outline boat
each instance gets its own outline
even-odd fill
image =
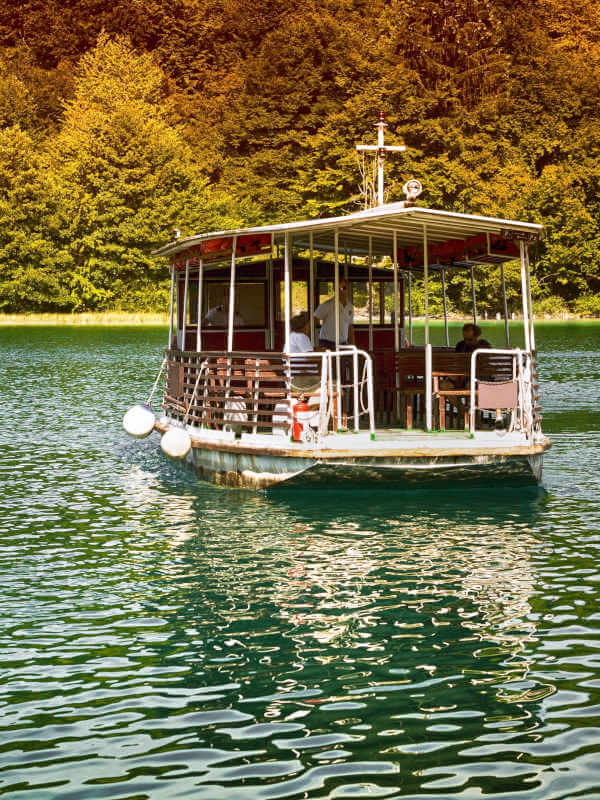
[[[258,489],[306,487],[385,486],[404,488],[466,485],[535,485],[541,480],[543,455],[552,442],[543,434],[530,281],[529,247],[543,238],[542,224],[427,208],[419,203],[422,186],[414,179],[404,184],[405,200],[385,203],[383,165],[386,151],[404,149],[384,145],[385,118],[379,114],[377,145],[361,145],[359,149],[376,151],[378,183],[372,206],[338,216],[176,237],[153,254],[170,261],[171,293],[168,343],[149,399],[126,412],[123,427],[138,439],[157,431],[163,451],[170,457],[188,462],[202,479],[221,485]],[[447,289],[455,276],[472,280],[473,324],[477,326],[476,272],[489,280],[491,272],[499,276],[498,297],[503,297],[504,341],[501,347],[475,344],[473,351],[457,352],[448,340]],[[520,266],[519,314],[523,321],[524,347],[511,347],[504,264],[516,260]],[[332,298],[336,337],[320,348],[315,313],[325,298]],[[442,287],[445,345],[432,345],[431,292],[433,283]],[[313,350],[292,353],[292,320],[304,310]],[[345,341],[339,310],[342,281],[355,308],[353,339]],[[416,281],[424,294],[424,344],[414,344],[413,299]],[[161,396],[161,409],[154,410],[155,397]]]

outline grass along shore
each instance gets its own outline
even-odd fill
[[[110,326],[125,326],[144,325],[165,326],[169,324],[169,315],[165,313],[135,312],[116,312],[51,313],[0,314],[0,326],[24,326],[28,325],[47,326],[87,325]],[[552,322],[600,322],[598,318],[569,313],[557,315],[534,315],[535,323]],[[452,326],[469,320],[467,316],[461,316],[449,315],[449,322]],[[494,316],[487,319],[482,318],[478,321],[483,324],[503,324],[503,320],[498,321]],[[425,321],[423,316],[414,316],[413,322],[420,325]],[[430,322],[435,325],[443,323],[443,319],[431,317]],[[521,321],[520,316],[510,320],[511,324],[517,324]]]
[[[111,312],[59,313],[34,313],[12,314],[0,314],[0,326],[37,325],[54,325],[58,326],[73,325],[97,325],[116,326],[139,325],[168,325],[169,317],[167,313],[131,312],[122,312],[117,311]]]

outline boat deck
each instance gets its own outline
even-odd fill
[[[405,457],[426,456],[532,455],[542,453],[550,447],[550,440],[544,436],[535,442],[528,441],[522,433],[512,432],[480,431],[473,435],[464,431],[426,432],[422,430],[394,428],[378,428],[373,439],[368,431],[330,433],[315,446],[299,442],[294,442],[283,436],[243,433],[238,439],[233,432],[202,429],[188,426],[193,448],[231,452],[272,455],[321,460],[340,457],[389,456]],[[166,430],[170,421],[163,417],[156,421],[155,428],[162,433]]]

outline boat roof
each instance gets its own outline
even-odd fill
[[[422,244],[425,225],[429,243],[439,243],[486,234],[498,236],[511,240],[516,239],[536,241],[542,238],[544,226],[534,223],[453,212],[411,205],[403,201],[352,213],[342,216],[298,221],[253,227],[203,233],[183,238],[179,238],[152,252],[157,257],[173,257],[211,240],[233,237],[247,237],[271,235],[275,243],[282,243],[286,233],[292,234],[294,246],[309,247],[311,233],[314,247],[322,251],[332,251],[334,247],[334,234],[339,231],[339,252],[363,256],[369,254],[369,237],[373,256],[392,256],[393,238],[396,233],[398,248],[417,247]]]

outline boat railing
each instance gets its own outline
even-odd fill
[[[373,375],[373,362],[371,356],[365,351],[357,348],[353,345],[340,345],[338,350],[312,351],[305,353],[288,353],[291,364],[292,384],[297,366],[304,363],[308,360],[321,360],[319,399],[319,431],[322,436],[326,433],[329,419],[333,419],[334,425],[339,432],[347,427],[346,420],[352,417],[354,433],[360,431],[361,417],[367,417],[370,434],[375,435],[375,417]]]
[[[196,351],[166,350],[163,409],[169,417],[202,429],[245,432],[253,434],[270,433],[289,436],[292,430],[294,406],[302,395],[310,395],[318,406],[318,426],[319,438],[327,435],[330,424],[338,430],[342,430],[347,419],[352,419],[354,430],[358,432],[362,417],[366,416],[371,434],[375,432],[372,361],[369,354],[352,346],[345,346],[336,351],[317,351],[306,353]],[[293,384],[297,374],[313,375],[317,391],[308,392]]]
[[[481,348],[474,351],[471,356],[469,430],[473,435],[476,431],[477,411],[506,411],[510,413],[509,431],[519,431],[525,434],[528,439],[532,437],[538,417],[534,405],[532,358],[531,353],[520,349]],[[502,368],[498,369],[500,363]]]

